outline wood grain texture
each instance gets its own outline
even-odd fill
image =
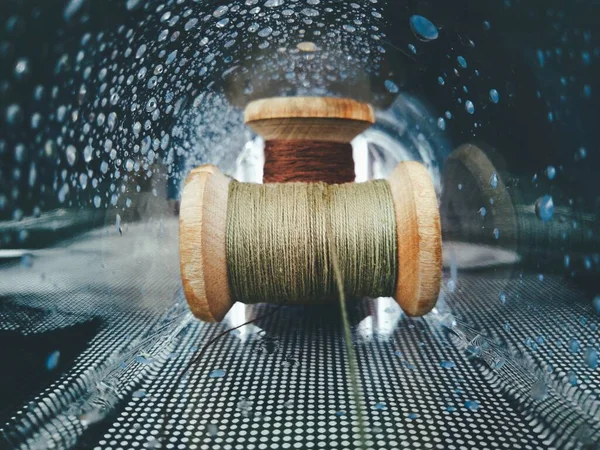
[[[180,268],[185,296],[194,315],[204,321],[211,322],[222,320],[233,304],[229,287],[226,262],[226,219],[229,178],[225,177],[215,166],[205,165],[192,170],[186,181],[181,201],[179,241],[180,253]]]
[[[398,245],[398,272],[396,290],[394,297],[408,316],[419,316],[427,313],[434,307],[439,294],[442,270],[442,246],[439,213],[437,199],[430,175],[422,164],[412,161],[398,163],[389,180],[395,210]]]
[[[348,143],[355,137],[373,124],[375,120],[374,113],[370,105],[349,99],[326,97],[276,97],[266,99],[256,100],[248,104],[245,110],[245,123],[266,140],[316,140],[328,142],[335,142]]]

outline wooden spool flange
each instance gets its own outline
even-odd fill
[[[204,321],[221,321],[234,303],[228,282],[228,272],[226,260],[226,220],[229,179],[214,166],[206,165],[193,169],[186,181],[181,202],[180,217],[180,266],[185,296],[194,315]],[[437,200],[431,178],[424,166],[416,162],[401,162],[395,169],[389,179],[395,211],[398,252],[398,266],[397,283],[394,297],[407,315],[414,316],[423,315],[432,309],[437,299],[440,287],[442,258],[440,224]]]
[[[373,110],[369,104],[345,98],[321,97],[276,97],[253,101],[248,104],[245,110],[245,123],[267,141],[280,140],[306,140],[345,143],[350,143],[354,138],[372,125],[375,120]]]

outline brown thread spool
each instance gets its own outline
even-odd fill
[[[264,183],[281,182],[309,182],[344,183],[354,181],[355,175],[351,141],[374,123],[374,114],[370,105],[349,99],[322,97],[278,97],[253,101],[245,108],[245,123],[265,139],[265,159],[263,177]]]
[[[226,255],[226,230],[228,195],[230,179],[220,173],[215,166],[205,165],[192,170],[186,181],[182,198],[180,216],[180,267],[185,296],[194,315],[204,321],[221,321],[237,299],[233,299],[229,285]],[[395,214],[398,252],[396,289],[393,296],[408,315],[417,316],[425,314],[435,305],[440,290],[442,257],[440,223],[437,199],[431,178],[424,166],[416,162],[404,162],[397,165],[389,180]],[[246,123],[264,137],[266,141],[308,141],[348,143],[373,122],[373,112],[369,105],[342,99],[296,98],[292,99],[269,99],[253,102],[246,108]],[[331,181],[335,176],[327,164],[307,171],[298,181]],[[274,167],[269,170],[276,170],[281,160],[269,160]],[[297,177],[293,172],[285,177]]]

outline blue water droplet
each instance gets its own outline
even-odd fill
[[[334,414],[338,417],[342,417],[346,415],[346,412],[343,410],[339,410],[341,411],[338,411]]]
[[[58,366],[60,358],[60,351],[56,350],[49,355],[46,360],[46,366],[47,370],[51,371],[55,369]]]
[[[399,350],[398,349],[395,353],[395,355],[399,357],[403,357],[403,352]]]
[[[385,87],[389,92],[394,94],[399,92],[399,88],[398,87],[393,81],[389,80],[385,80],[384,85]]]
[[[492,103],[497,104],[499,101],[499,94],[497,90],[495,89],[491,89],[489,93],[489,98]]]
[[[443,131],[446,129],[446,122],[444,118],[440,117],[439,119],[438,117],[437,124],[438,128]]]
[[[410,413],[408,413],[408,418],[412,420],[415,419],[419,418],[420,416],[419,414],[412,412]]]
[[[596,295],[592,301],[592,305],[597,314],[599,314],[600,316],[600,295]]]
[[[475,111],[475,107],[471,100],[467,100],[465,103],[465,110],[470,114],[474,114]]]
[[[586,349],[586,350],[585,356],[586,362],[589,368],[593,369],[597,369],[598,367],[598,351],[594,348],[590,347]]]
[[[458,56],[457,58],[457,62],[461,68],[467,68],[467,63],[466,59],[462,56]]]
[[[530,393],[531,397],[535,400],[539,401],[543,400],[547,397],[548,393],[548,388],[544,380],[540,379],[533,383]]]
[[[554,166],[551,165],[546,168],[546,175],[549,180],[553,180],[555,178],[556,174],[556,170]]]
[[[481,207],[478,211],[481,216],[481,217],[485,217],[487,213],[487,211],[485,207]]]
[[[447,361],[442,361],[440,365],[441,365],[442,368],[450,369],[455,367],[455,363],[453,361],[449,360]]]
[[[569,349],[571,353],[578,353],[580,350],[580,345],[579,341],[575,338],[572,338],[570,341],[569,345]]]
[[[418,15],[414,15],[410,17],[409,22],[411,29],[417,38],[425,42],[437,39],[439,35],[437,27],[428,19],[422,16]]]
[[[379,402],[375,404],[376,411],[377,410],[385,410],[387,407],[385,402]]]
[[[142,355],[138,355],[135,359],[136,363],[143,364],[150,364],[153,362],[152,358],[146,358],[146,357]]]
[[[212,378],[221,378],[225,376],[225,370],[221,369],[215,369],[209,373],[209,377]]]
[[[135,398],[144,398],[146,395],[146,391],[142,389],[133,392],[132,396]]]
[[[472,411],[476,411],[479,409],[480,405],[477,401],[471,400],[466,400],[464,403],[465,408],[466,408]]]
[[[537,200],[535,204],[535,211],[538,218],[544,222],[548,221],[552,218],[554,210],[553,198],[549,195],[544,195]]]
[[[446,409],[446,411],[451,413],[456,411],[458,409],[454,406],[447,406]]]
[[[493,231],[493,235],[496,240],[498,240],[500,236],[500,232],[498,228],[495,228]]]
[[[572,370],[570,370],[567,375],[568,382],[573,386],[577,386],[578,382],[577,376],[575,372]]]
[[[416,47],[412,44],[410,44],[409,43],[408,48],[411,52],[412,53],[416,55],[417,54],[417,50]]]
[[[438,83],[443,86],[445,83],[445,81],[443,77],[439,76],[438,79]]]
[[[498,177],[495,171],[491,176],[489,182],[490,186],[494,189],[496,189],[498,185]]]

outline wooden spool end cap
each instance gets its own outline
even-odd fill
[[[438,202],[430,174],[422,164],[408,160],[397,165],[389,179],[395,209],[398,252],[398,271],[396,289],[394,297],[406,314],[410,316],[421,316],[430,311],[435,305],[440,291],[442,268],[442,242]]]
[[[245,123],[266,140],[308,140],[343,143],[349,143],[359,134],[371,126],[376,121],[372,107],[368,104],[345,98],[323,97],[274,97],[250,102],[245,108]]]
[[[180,268],[185,296],[193,314],[200,319],[207,322],[221,321],[233,304],[231,293],[229,288],[226,258],[226,225],[229,177],[224,176],[214,165],[204,165],[192,170],[185,183],[180,207],[179,230]]]

